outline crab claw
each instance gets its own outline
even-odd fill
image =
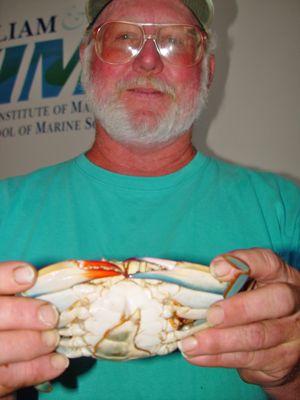
[[[36,284],[30,289],[23,294],[30,297],[38,297],[44,294],[55,292],[69,288],[77,284],[85,282],[94,279],[109,277],[111,277],[122,274],[120,267],[107,261],[94,261],[72,260],[68,260],[51,265],[40,270],[38,274],[38,278]]]
[[[153,279],[176,284],[197,291],[212,292],[222,294],[226,289],[229,283],[221,283],[211,275],[208,267],[199,264],[187,262],[181,262],[163,259],[147,258],[142,258],[139,260],[145,261],[151,264],[159,265],[162,268],[158,270],[153,269],[152,271],[144,272],[138,272],[130,276],[134,279]]]
[[[160,270],[154,269],[152,271],[144,272],[138,272],[131,275],[131,278],[136,279],[153,279],[176,284],[183,287],[197,291],[210,292],[217,294],[221,294],[225,297],[228,297],[238,292],[245,283],[248,278],[249,269],[247,265],[241,262],[239,264],[235,263],[235,267],[240,270],[240,275],[237,275],[232,281],[226,282],[221,282],[211,274],[209,267],[199,264],[189,262],[175,261],[164,259],[146,257],[137,259],[151,264],[158,265],[162,268]]]

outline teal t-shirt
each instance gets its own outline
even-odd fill
[[[102,169],[89,162],[84,155],[63,163],[45,168],[23,177],[11,178],[0,182],[0,260],[26,260],[39,267],[67,259],[119,259],[146,256],[185,260],[207,264],[218,254],[237,248],[264,247],[273,249],[295,267],[300,267],[300,191],[292,182],[269,174],[256,172],[224,163],[204,156],[198,153],[190,163],[178,172],[160,177],[135,177],[117,174]],[[89,358],[73,359],[69,368],[54,384],[54,391],[50,394],[40,394],[39,399],[84,400],[90,399],[113,400],[119,399],[156,400],[235,400],[266,399],[265,395],[259,387],[244,383],[234,369],[204,368],[188,365],[179,352],[165,356],[122,362],[96,360]]]

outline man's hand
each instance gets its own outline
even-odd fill
[[[7,395],[22,387],[34,385],[53,379],[62,373],[68,365],[68,358],[53,352],[57,345],[59,335],[55,329],[58,319],[58,314],[52,305],[39,300],[13,296],[12,295],[26,290],[33,285],[36,279],[36,270],[30,265],[20,262],[5,262],[0,264],[0,383],[0,398],[8,398]]]
[[[300,358],[300,272],[288,265],[270,250],[256,249],[235,251],[224,255],[238,258],[250,266],[250,275],[256,282],[253,290],[242,292],[232,297],[219,302],[211,307],[207,317],[211,327],[183,341],[181,347],[184,356],[190,363],[200,366],[208,366],[237,368],[242,379],[249,383],[258,384],[275,399],[295,400],[300,392],[299,362]],[[229,280],[233,273],[233,269],[223,256],[219,256],[211,262],[212,271],[221,281]]]

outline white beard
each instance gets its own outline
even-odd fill
[[[176,100],[175,90],[156,78],[149,78],[140,77],[129,82],[121,81],[117,84],[117,91],[109,97],[102,95],[102,87],[104,87],[105,82],[97,81],[97,92],[92,82],[90,68],[93,49],[93,41],[86,48],[83,56],[81,81],[86,93],[88,102],[96,118],[111,137],[115,140],[122,143],[133,145],[139,147],[150,147],[171,142],[182,135],[189,129],[205,107],[208,94],[208,57],[203,58],[201,73],[201,86],[196,95],[183,105],[179,106]],[[155,115],[155,123],[143,118],[134,119],[119,100],[119,93],[126,88],[146,85],[150,83],[152,88],[162,91],[171,97],[172,101],[167,113],[162,110],[160,114]]]

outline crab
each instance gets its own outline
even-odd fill
[[[98,261],[70,260],[57,263],[41,269],[35,286],[23,295],[45,300],[55,305],[60,313],[58,329],[59,329],[60,339],[57,350],[70,358],[89,356],[99,359],[126,360],[167,354],[177,349],[180,341],[188,336],[208,327],[206,316],[208,308],[214,303],[238,292],[244,285],[248,277],[248,266],[237,260],[231,262],[238,270],[235,278],[229,282],[221,282],[210,273],[209,267],[194,263],[154,258],[134,258],[123,261],[107,261],[103,259]]]

